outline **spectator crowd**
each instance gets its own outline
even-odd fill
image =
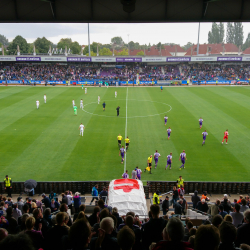
[[[171,249],[199,250],[250,249],[250,220],[249,197],[240,196],[238,200],[230,201],[227,195],[210,206],[206,203],[209,199],[204,192],[201,198],[196,191],[191,198],[193,207],[203,212],[211,214],[211,220],[203,221],[203,225],[195,226],[192,218],[186,218],[185,223],[178,218],[187,208],[187,202],[184,196],[185,192],[183,186],[179,185],[178,189],[173,188],[173,195],[171,200],[174,205],[175,212],[168,216],[170,198],[166,197],[163,203],[163,217],[160,216],[160,206],[156,204],[151,205],[147,218],[142,218],[132,212],[128,212],[125,216],[120,216],[117,208],[104,205],[107,194],[105,187],[100,193],[92,212],[89,216],[85,213],[86,205],[81,203],[80,193],[76,192],[73,196],[71,191],[66,191],[62,194],[62,198],[59,202],[56,194],[52,192],[47,196],[42,193],[42,200],[36,200],[28,196],[24,202],[22,197],[18,197],[16,203],[10,198],[0,196],[0,249],[24,249],[29,250],[38,249],[51,250],[58,249],[73,250],[84,249],[120,249],[124,250],[137,249],[145,250],[152,249],[156,250]]]

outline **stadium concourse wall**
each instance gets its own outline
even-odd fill
[[[193,193],[196,189],[200,194],[205,191],[206,191],[210,194],[250,194],[250,182],[198,182],[200,181],[192,182],[188,181],[184,183],[185,193]],[[37,186],[35,189],[35,193],[38,194],[46,193],[47,194],[51,192],[60,193],[70,189],[73,193],[78,192],[82,194],[91,193],[93,187],[98,183],[98,191],[100,192],[104,186],[108,189],[110,181],[86,181],[88,182],[80,181],[72,181],[74,182],[66,181],[61,182],[37,182]],[[158,181],[148,181],[146,186],[144,184],[144,190],[146,198],[149,198],[149,194],[154,192],[158,189],[161,193],[165,193],[172,190],[174,185],[175,187],[177,182],[171,181],[166,181],[162,182]],[[20,194],[24,192],[24,182],[12,182],[12,194]],[[4,185],[3,181],[0,186],[0,194],[5,194]]]

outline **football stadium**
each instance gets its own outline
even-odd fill
[[[190,3],[181,0],[175,7],[173,0],[153,3],[132,0],[110,1],[102,3],[93,0],[83,7],[81,0],[71,4],[54,0],[35,0],[32,4],[30,0],[10,3],[6,1],[0,9],[0,19],[6,36],[0,34],[0,173],[2,179],[0,187],[0,249],[73,249],[120,249],[124,250],[173,249],[199,250],[250,249],[250,198],[249,165],[250,99],[250,38],[248,18],[249,2],[201,1]],[[189,28],[190,37],[178,36],[176,31],[173,37],[163,35],[163,24],[168,29],[174,22],[180,34]],[[85,25],[85,44],[81,43],[77,34],[80,23]],[[154,42],[155,31],[147,33],[153,27],[159,34],[159,43]],[[90,39],[92,35],[100,38],[95,42]],[[193,27],[197,27],[196,35],[192,33]],[[208,32],[204,43],[204,31]],[[195,36],[195,44],[191,36]],[[233,18],[230,13],[236,13]]]

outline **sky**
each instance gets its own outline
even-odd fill
[[[138,42],[141,44],[157,44],[158,42],[165,43],[174,43],[179,44],[182,46],[188,43],[188,42],[197,43],[198,39],[198,23],[133,23],[135,24],[127,23],[117,24],[103,23],[98,24],[90,24],[90,43],[97,42],[104,44],[110,43],[112,37],[121,36],[126,44],[129,41]],[[81,45],[87,45],[88,43],[87,24],[75,23],[35,23],[31,24],[19,23],[2,23],[0,27],[0,34],[5,35],[10,42],[18,35],[21,35],[26,39],[28,43],[33,43],[37,37],[45,37],[55,44],[57,44],[61,38],[70,38],[74,41],[76,41]],[[213,23],[200,23],[200,44],[207,43],[208,33],[211,29]],[[244,42],[250,30],[250,23],[243,23],[244,31]],[[226,22],[225,24],[225,36],[226,34]]]

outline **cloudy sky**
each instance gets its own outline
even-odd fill
[[[198,23],[169,23],[133,24],[108,24],[101,23],[103,24],[90,24],[90,43],[94,42],[99,42],[103,44],[111,42],[111,38],[115,36],[121,36],[126,43],[129,41],[139,42],[141,44],[157,44],[158,42],[165,43],[174,43],[179,44],[182,46],[188,42],[197,43],[198,35]],[[57,24],[52,23],[50,24],[18,24],[8,23],[6,24],[2,23],[0,29],[0,34],[6,36],[11,42],[16,35],[20,35],[27,39],[30,44],[38,37],[45,37],[55,44],[57,44],[61,38],[66,38],[68,37],[82,45],[88,44],[87,28],[87,24],[77,24],[73,23]],[[212,23],[201,23],[200,32],[200,43],[207,43],[208,32],[211,31]],[[247,35],[250,31],[250,23],[244,23],[244,42]],[[226,23],[225,25],[225,32],[226,30]]]

